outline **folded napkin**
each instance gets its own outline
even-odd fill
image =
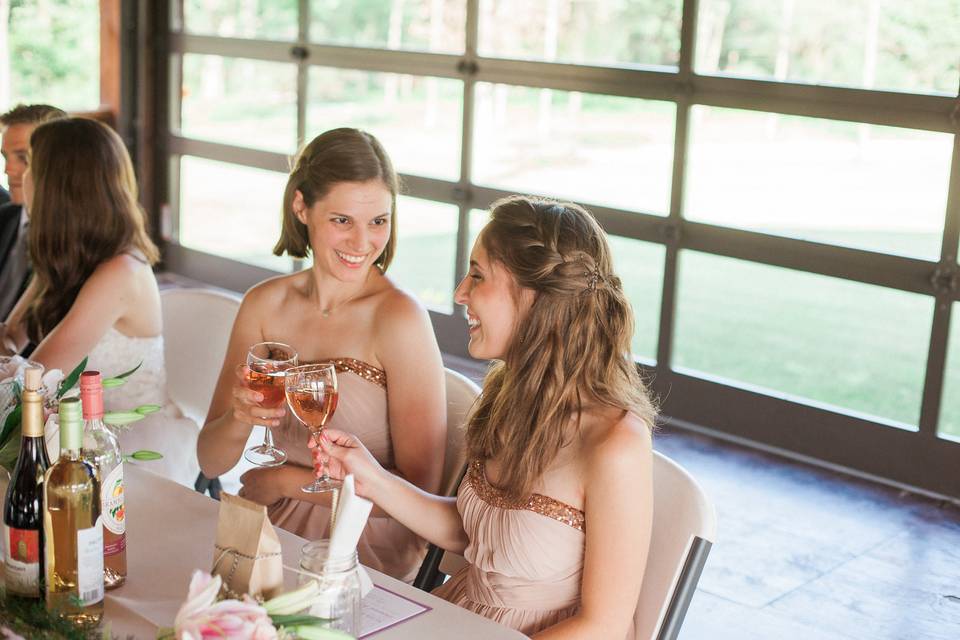
[[[328,558],[340,558],[354,553],[373,506],[372,502],[356,494],[354,476],[350,474],[343,479],[334,520],[334,524],[329,543]],[[373,587],[373,583],[365,569],[361,566],[358,573],[361,585],[361,595],[365,596]]]

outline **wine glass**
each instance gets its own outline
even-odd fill
[[[260,407],[274,409],[280,407],[284,400],[284,379],[286,371],[298,364],[297,353],[288,345],[276,342],[263,342],[253,345],[249,350],[246,360],[246,380],[249,388],[262,394],[263,399],[260,403]],[[270,427],[264,425],[264,438],[261,444],[245,450],[243,457],[254,464],[264,467],[273,467],[283,464],[287,458],[287,453],[274,445]]]
[[[296,416],[310,431],[318,448],[324,427],[334,414],[338,401],[338,388],[336,372],[333,364],[323,363],[297,366],[287,370],[285,380],[286,399],[291,410]],[[325,461],[321,460],[321,476],[300,489],[307,493],[337,492],[342,483],[329,477]]]

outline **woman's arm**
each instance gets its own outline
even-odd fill
[[[419,303],[403,292],[395,291],[377,310],[375,346],[377,356],[387,375],[388,414],[396,473],[414,485],[430,493],[439,492],[443,468],[447,433],[444,371],[438,347],[427,312]]]
[[[125,255],[119,255],[99,265],[82,286],[73,304],[65,316],[43,339],[29,358],[49,369],[56,368],[68,373],[77,366],[93,349],[108,331],[140,301],[138,289],[138,270],[144,266]],[[20,313],[22,300],[31,294],[29,288],[10,316]]]
[[[271,297],[266,289],[270,284],[263,283],[248,291],[244,298],[234,323],[222,367],[204,425],[199,435],[197,449],[199,463],[204,476],[214,478],[230,470],[239,460],[254,425],[279,426],[279,420],[285,413],[285,408],[268,409],[258,406],[263,395],[246,387],[242,372],[237,369],[246,362],[246,354],[251,345],[264,341],[262,330],[261,319],[271,303]]]
[[[13,308],[4,323],[3,350],[6,355],[13,355],[22,351],[28,342],[25,319],[28,308],[36,297],[38,288],[36,278],[31,278],[30,283]]]
[[[359,440],[343,431],[326,428],[321,439],[321,448],[330,457],[329,472],[332,477],[341,479],[348,473],[354,474],[357,494],[371,500],[401,524],[426,540],[446,550],[462,554],[469,543],[456,504],[456,499],[432,495],[400,477],[383,469]]]
[[[581,590],[581,606],[577,614],[533,636],[538,640],[595,639],[623,638],[627,635],[637,604],[648,554],[653,516],[652,457],[651,438],[648,428],[638,419],[629,415],[587,455],[585,485],[586,545]]]

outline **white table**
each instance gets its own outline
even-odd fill
[[[124,586],[106,593],[105,620],[112,625],[111,632],[119,638],[155,639],[157,627],[172,626],[177,611],[185,599],[191,575],[195,569],[209,570],[212,564],[219,502],[148,471],[148,463],[137,465],[127,463],[125,467],[128,577]],[[367,569],[376,584],[433,609],[372,636],[378,640],[396,640],[430,638],[456,638],[460,640],[517,639],[525,636],[376,571]],[[305,540],[278,528],[285,564],[294,565]]]

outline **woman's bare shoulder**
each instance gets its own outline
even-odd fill
[[[588,472],[635,466],[645,461],[649,464],[652,454],[652,431],[646,421],[633,413],[616,409],[602,410],[598,415],[593,417],[584,438],[583,453]]]
[[[420,326],[429,325],[429,314],[421,302],[413,295],[407,291],[397,286],[387,278],[383,278],[384,282],[375,294],[375,306],[374,317],[376,326],[390,332]]]
[[[255,306],[281,304],[301,290],[305,282],[305,271],[296,273],[274,276],[258,283],[249,289],[243,296],[244,306],[257,305]]]

